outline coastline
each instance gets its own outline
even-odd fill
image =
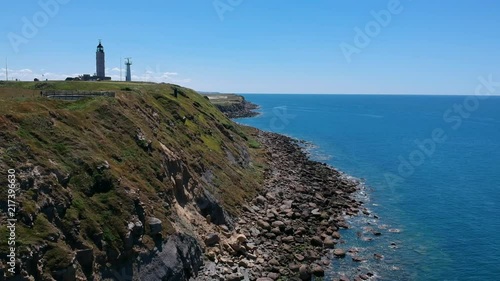
[[[356,263],[364,260],[345,244],[339,231],[350,227],[345,218],[370,213],[363,206],[363,202],[357,198],[356,193],[359,189],[359,182],[345,175],[326,164],[311,160],[308,154],[298,141],[287,136],[254,129],[256,137],[266,150],[268,166],[261,194],[242,207],[241,214],[236,220],[233,232],[222,228],[219,233],[208,234],[205,238],[206,256],[210,261],[206,262],[196,280],[256,280],[260,281],[281,280],[311,280],[312,276],[321,277],[331,270],[332,259],[351,259]],[[366,270],[352,277],[356,280],[367,280],[376,274]],[[343,275],[340,280],[351,280]]]

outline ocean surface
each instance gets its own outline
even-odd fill
[[[353,228],[342,233],[346,244],[337,245],[348,249],[355,247],[366,261],[354,264],[349,256],[341,260],[333,260],[329,275],[334,276],[341,274],[351,277],[360,272],[372,271],[378,276],[377,280],[500,280],[500,96],[481,99],[461,96],[343,95],[307,95],[245,94],[246,99],[261,106],[261,116],[235,120],[240,123],[283,134],[310,142],[309,151],[315,160],[325,162],[350,175],[363,181],[365,189],[361,195],[372,215],[350,219]],[[380,236],[372,235],[371,228],[381,232]],[[374,252],[385,257],[380,260],[374,258]]]

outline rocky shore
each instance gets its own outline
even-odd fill
[[[349,179],[339,172],[325,164],[310,160],[297,141],[282,135],[259,131],[259,141],[266,147],[269,166],[262,193],[242,207],[242,212],[231,231],[226,226],[219,227],[219,232],[209,233],[204,237],[206,262],[196,280],[254,280],[261,281],[284,280],[311,280],[315,277],[323,277],[330,267],[333,258],[348,258],[356,262],[363,261],[354,251],[344,248],[339,230],[349,227],[345,218],[367,212],[360,201],[356,200],[354,195],[358,188],[358,183]],[[360,272],[353,280],[369,280],[375,275],[371,272]]]

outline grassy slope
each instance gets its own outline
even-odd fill
[[[205,184],[223,204],[230,213],[236,214],[241,201],[254,194],[262,177],[262,169],[258,161],[246,168],[228,160],[228,153],[240,158],[243,148],[248,149],[256,160],[260,152],[254,140],[247,137],[248,129],[240,127],[228,119],[204,98],[190,89],[180,88],[184,95],[173,96],[172,85],[165,84],[108,82],[22,82],[16,83],[0,84],[0,183],[0,205],[5,209],[7,168],[15,168],[21,178],[38,166],[42,172],[41,179],[32,186],[23,187],[17,199],[20,205],[18,216],[24,221],[18,223],[18,249],[22,252],[35,245],[47,244],[44,264],[47,272],[67,266],[76,248],[98,248],[91,236],[101,232],[107,244],[121,251],[126,230],[126,223],[134,214],[134,198],[146,203],[146,213],[164,221],[163,237],[175,231],[170,222],[172,209],[168,205],[173,199],[173,183],[163,175],[161,143],[177,154],[188,165],[194,179],[202,182],[198,177],[208,170],[215,176],[211,184]],[[116,91],[116,98],[98,98],[70,102],[50,100],[38,97],[39,89],[84,90],[106,90]],[[53,199],[58,216],[48,217],[42,211],[47,198]],[[152,142],[152,151],[147,151],[146,145],[135,139],[139,129]],[[53,174],[55,170],[57,174],[70,174],[69,183],[61,183]],[[0,249],[2,256],[6,253],[6,240],[1,238]],[[7,228],[2,224],[0,228],[0,237],[7,237]],[[149,237],[145,236],[144,247],[153,247]],[[104,252],[97,251],[96,256],[109,261]],[[98,169],[106,161],[110,164],[110,169]],[[66,239],[53,239],[63,233]],[[6,220],[3,212],[0,219]],[[77,224],[80,231],[74,231]]]

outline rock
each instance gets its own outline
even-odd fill
[[[78,261],[83,268],[88,270],[91,269],[92,269],[94,260],[93,249],[84,249],[82,250],[77,250],[76,253],[76,257]]]
[[[274,221],[272,224],[273,227],[277,227],[278,228],[283,229],[285,228],[285,224],[281,221]]]
[[[250,266],[250,262],[247,260],[246,259],[242,259],[238,264],[240,266],[244,268],[249,268]]]
[[[268,239],[272,239],[276,238],[276,234],[272,233],[266,233],[266,235],[265,235]]]
[[[306,252],[307,254],[307,259],[310,260],[316,260],[320,259],[320,257],[318,253],[318,252],[311,250],[310,250]]]
[[[319,247],[323,246],[323,242],[320,237],[316,236],[313,236],[311,239],[311,245]]]
[[[362,274],[358,276],[363,280],[368,280],[370,277],[364,274]]]
[[[229,239],[228,242],[229,245],[235,252],[240,253],[245,251],[246,250],[243,246],[247,239],[245,235],[241,234],[237,234]]]
[[[346,251],[342,249],[335,249],[333,253],[336,257],[345,257],[346,255]]]
[[[332,237],[328,236],[324,239],[323,243],[326,248],[333,248],[335,246],[336,242]]]
[[[192,237],[185,234],[176,234],[168,237],[167,241],[163,245],[163,249],[147,264],[141,266],[137,275],[137,280],[170,280],[174,281],[187,280],[197,275],[200,268],[203,263],[202,250],[195,238]]]
[[[104,161],[103,163],[97,166],[97,169],[100,171],[110,169],[110,165],[109,165],[108,161]]]
[[[280,229],[276,227],[276,228],[271,229],[271,232],[277,235],[280,235],[281,234],[281,230]]]
[[[217,254],[213,251],[208,251],[206,254],[207,258],[212,261],[215,261],[216,255]]]
[[[335,239],[340,239],[341,237],[340,233],[336,231],[332,233],[332,237]]]
[[[52,274],[55,276],[56,280],[72,281],[76,280],[76,265],[73,264],[67,267],[67,268],[56,271]]]
[[[310,281],[311,277],[310,271],[308,266],[303,264],[303,265],[300,266],[299,271],[299,278],[304,281]]]
[[[296,254],[294,255],[298,262],[299,261],[300,262],[304,260],[306,258],[304,256],[299,254]]]
[[[364,259],[360,257],[355,255],[356,256],[352,256],[352,260],[356,262],[362,262]]]
[[[246,236],[242,234],[239,234],[235,236],[235,239],[241,244],[246,243],[247,239],[247,237]]]
[[[137,235],[137,234],[141,234],[143,230],[143,225],[141,221],[136,221],[134,224],[132,231],[133,233]]]
[[[258,204],[264,205],[267,201],[268,200],[264,197],[260,195],[255,198],[255,199]]]
[[[124,241],[124,246],[126,250],[129,250],[133,248],[134,242],[134,238],[131,231],[129,231],[125,234]]]
[[[220,257],[219,261],[222,263],[223,263],[227,264],[231,266],[235,264],[234,263],[233,260],[225,256],[221,257]]]
[[[278,280],[280,276],[278,273],[272,272],[268,274],[269,275],[267,276],[273,280]]]
[[[291,264],[290,263],[289,268],[292,272],[299,272],[300,266],[301,265],[295,264]]]
[[[280,240],[284,243],[293,243],[294,241],[294,237],[292,236],[288,236],[283,238]]]
[[[258,237],[261,233],[257,228],[253,227],[251,228],[250,229],[250,234],[254,237]]]
[[[315,265],[313,266],[311,271],[313,275],[319,277],[323,277],[325,273],[323,268],[322,267],[318,265]]]
[[[247,243],[245,247],[246,247],[247,250],[252,251],[256,248],[256,245],[253,243]]]
[[[242,275],[238,273],[233,273],[235,274],[231,274],[227,276],[226,277],[225,281],[239,281],[244,279],[243,275]]]
[[[260,277],[262,278],[257,278],[256,281],[272,281],[274,280],[268,277]]]
[[[275,198],[275,194],[274,194],[270,192],[266,194],[266,198],[271,201],[273,201],[277,198]]]
[[[161,233],[162,229],[162,222],[160,219],[153,217],[151,217],[148,222],[152,236],[153,235]]]
[[[321,216],[321,213],[319,209],[315,209],[311,211],[311,214],[314,216]]]
[[[270,260],[269,263],[269,264],[274,266],[278,266],[280,265],[279,261],[274,258]]]
[[[264,229],[270,229],[270,224],[263,220],[258,220],[257,223],[258,226]]]
[[[219,235],[215,233],[209,233],[206,237],[204,241],[206,246],[209,247],[211,247],[219,243],[220,239]]]

